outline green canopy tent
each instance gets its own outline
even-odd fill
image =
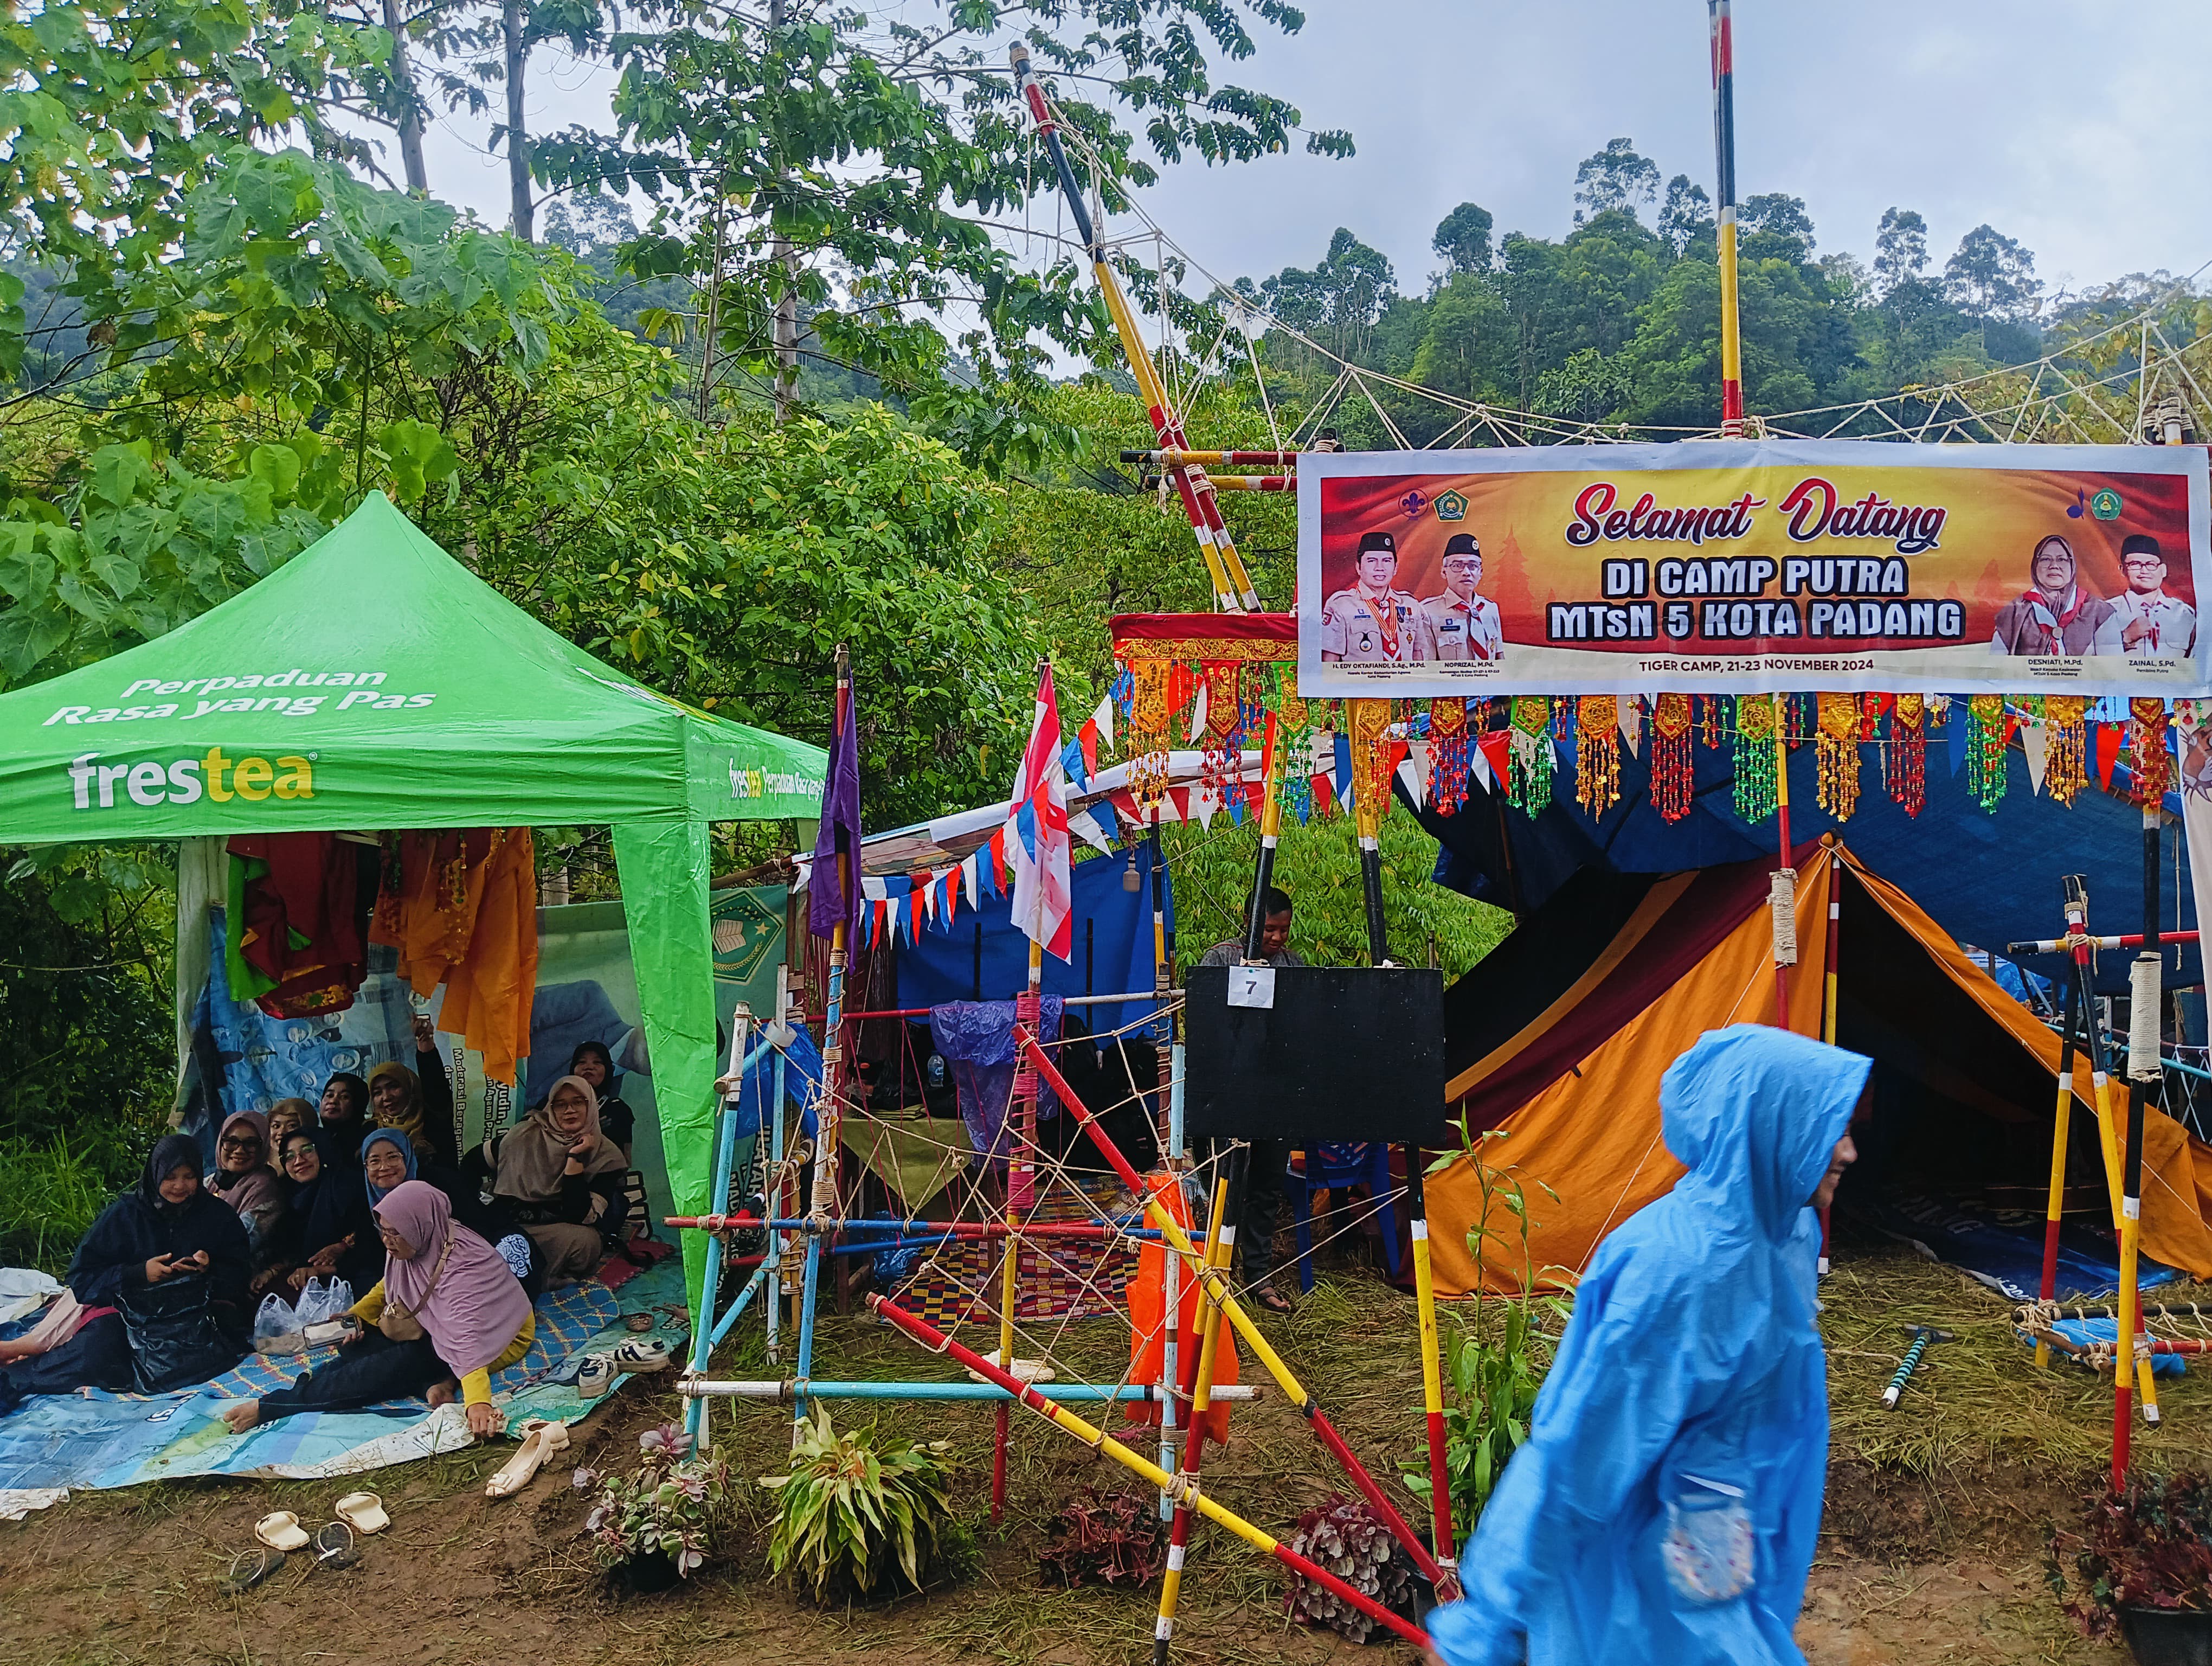
[[[630,681],[542,625],[459,564],[374,492],[347,520],[264,581],[167,635],[77,671],[0,696],[0,845],[183,839],[287,831],[611,824],[672,1195],[683,1212],[709,1209],[713,1082],[717,1073],[708,896],[709,822],[817,817],[827,758],[820,749],[696,711]]]

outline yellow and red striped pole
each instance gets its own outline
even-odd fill
[[[1826,899],[1826,931],[1822,1027],[1822,1039],[1831,1046],[1838,1045],[1838,1018],[1841,886],[1843,866],[1838,842],[1832,832],[1822,836],[1829,866]],[[1820,1210],[1820,1243],[1817,1268],[1819,1274],[1824,1276],[1830,1271],[1831,1207],[1824,1204]]]
[[[1182,1398],[1190,1409],[1179,1471],[1186,1485],[1174,1498],[1168,1554],[1158,1612],[1153,1656],[1155,1666],[1167,1666],[1193,1515],[1190,1501],[1201,1472],[1204,1420],[1209,1407],[1224,1320],[1213,1307],[1209,1287],[1201,1280],[1194,1316],[1194,1360]],[[1235,1225],[1228,1219],[1234,1188],[1226,1171],[1217,1177],[1203,1265],[1225,1269],[1234,1251]],[[1167,1310],[1167,1334],[1171,1336],[1179,1327],[1179,1315],[1172,1304]],[[1176,1397],[1164,1398],[1164,1413],[1176,1404]],[[1176,1257],[1170,1252],[1166,1264],[1175,1266]]]
[[[1720,288],[1723,436],[1741,437],[1745,430],[1740,331],[1733,100],[1733,43],[1730,0],[1708,0],[1717,160],[1716,210]]]
[[[1175,416],[1078,185],[1040,83],[1036,80],[1027,47],[1018,41],[1009,50],[1017,89],[1028,106],[1053,161],[1072,216],[1093,265],[1093,271],[1163,451],[1182,454],[1190,449],[1178,418]],[[1213,489],[1202,466],[1178,462],[1168,465],[1213,583],[1218,607],[1225,611],[1257,611],[1261,604],[1216,502]]]

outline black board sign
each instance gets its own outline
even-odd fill
[[[1288,967],[1273,970],[1272,1006],[1231,1005],[1231,968],[1196,966],[1186,973],[1185,1133],[1193,1141],[1209,1136],[1325,1141],[1389,1140],[1437,1145],[1447,1141],[1442,972],[1427,969]]]

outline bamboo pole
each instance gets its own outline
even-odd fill
[[[1822,1025],[1822,1038],[1830,1046],[1837,1045],[1842,862],[1837,836],[1832,832],[1821,836],[1828,862]],[[1826,1277],[1831,1268],[1832,1207],[1824,1204],[1819,1211],[1820,1239],[1816,1273]]]
[[[1037,1078],[1033,1069],[1021,1068],[1017,1071],[1008,1116],[1010,1130],[1005,1206],[1006,1238],[1001,1262],[999,1362],[1001,1370],[1011,1370],[1014,1356],[1014,1316],[1018,1296],[1018,1266],[1023,1216],[1033,1203],[1029,1172],[1029,1145],[1035,1134]],[[1010,1406],[1002,1402],[995,1413],[992,1492],[992,1519],[1003,1517],[1006,1490],[1006,1467],[1010,1434]],[[1027,988],[1017,1007],[1022,1025],[1033,1027],[1039,1022],[1042,948],[1038,940],[1030,939]]]
[[[1217,1502],[1210,1495],[1182,1483],[1127,1445],[1004,1372],[993,1364],[879,1294],[870,1294],[866,1303],[878,1314],[929,1350],[947,1356],[1012,1394],[1017,1400],[1092,1448],[1159,1487],[1171,1488],[1201,1514],[1421,1648],[1431,1646],[1430,1635]]]
[[[1789,793],[1789,751],[1786,736],[1788,696],[1778,693],[1771,696],[1775,715],[1775,744],[1780,872],[1793,874],[1793,909],[1795,891]],[[1778,1004],[1777,1025],[1787,1031],[1791,1028],[1789,999],[1789,968],[1778,955],[1774,964]],[[1728,0],[1713,0],[1724,9]]]
[[[1191,1525],[1190,1497],[1195,1493],[1201,1468],[1205,1414],[1211,1406],[1222,1323],[1212,1301],[1210,1286],[1201,1283],[1194,1314],[1194,1334],[1199,1344],[1186,1396],[1191,1409],[1180,1469],[1183,1487],[1164,1489],[1162,1496],[1171,1500],[1169,1554],[1156,1618],[1154,1666],[1167,1666]],[[1227,1171],[1217,1177],[1203,1264],[1224,1269],[1234,1254],[1235,1227],[1231,1217],[1232,1200],[1238,1189]],[[1164,1444],[1163,1471],[1173,1461]],[[1170,1309],[1169,1322],[1172,1331],[1179,1316]],[[1167,1263],[1173,1267],[1176,1258],[1170,1253]]]
[[[2076,1041],[2075,1025],[2075,983],[2070,966],[2062,976],[2062,1054],[2058,1073],[2049,1180],[2043,1262],[2039,1289],[2040,1300],[2047,1303],[2055,1300],[2073,1093],[2073,1070]],[[2034,1360],[2039,1367],[2047,1368],[2051,1360],[2048,1341],[2039,1337]]]
[[[2134,1383],[2130,1365],[2141,1363],[2142,1336],[2139,1276],[2142,1146],[2148,1084],[2160,1075],[2160,1040],[2156,1029],[2161,963],[2158,915],[2160,891],[2161,805],[2154,794],[2144,802],[2142,831],[2144,945],[2135,968],[2148,975],[2133,979],[2130,1029],[2140,1038],[2145,1016],[2139,1008],[2148,995],[2151,1007],[2148,1050],[2131,1044],[2128,1063],[2129,1104],[2123,1163],[2123,1188],[2112,1480],[2115,1492],[2125,1488],[2130,1464]],[[2146,1395],[2145,1417],[2155,1422],[2155,1407]]]
[[[1198,1264],[1200,1277],[1237,1335],[1312,1427],[1316,1438],[1334,1457],[1358,1492],[1407,1553],[1421,1576],[1433,1584],[1440,1575],[1434,1557],[1342,1438],[1316,1399],[1304,1388],[1242,1304],[1220,1269],[1206,1268],[1188,1235],[1156,1197],[1151,1197],[1115,1144],[1045,1055],[1034,1036],[1017,1028],[1018,1043],[1063,1105],[1091,1136],[1095,1146],[1133,1192],[1147,1197],[1147,1216],[1174,1250]]]
[[[1718,264],[1720,284],[1723,437],[1738,438],[1745,432],[1738,285],[1737,222],[1733,103],[1733,40],[1730,0],[1708,0],[1717,163],[1716,200]]]

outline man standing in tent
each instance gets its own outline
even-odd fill
[[[1393,535],[1387,531],[1363,533],[1356,558],[1354,587],[1331,593],[1325,601],[1321,617],[1322,656],[1326,662],[1398,663],[1424,660],[1431,657],[1425,614],[1413,595],[1392,588],[1399,562]]]
[[[1660,1094],[1665,1144],[1688,1171],[1670,1193],[1634,1214],[1600,1245],[1579,1285],[1574,1311],[1534,1409],[1528,1440],[1512,1457],[1462,1561],[1467,1597],[1431,1617],[1436,1654],[1446,1666],[1578,1666],[1641,1659],[1681,1666],[1802,1666],[1793,1637],[1821,1518],[1828,1432],[1824,1354],[1815,1320],[1816,1214],[1856,1154],[1847,1131],[1871,1069],[1869,1059],[1771,1027],[1742,1025],[1705,1034],[1666,1072]]]
[[[1282,1202],[1284,1171],[1289,1151],[1288,1141],[1260,1140],[1250,1142],[1243,1207],[1237,1221],[1237,1239],[1243,1259],[1242,1280],[1261,1305],[1278,1313],[1289,1313],[1291,1304],[1270,1282],[1274,1266],[1273,1241]],[[1261,895],[1261,963],[1277,968],[1305,965],[1303,957],[1287,946],[1293,920],[1293,903],[1288,894],[1271,885]],[[1216,944],[1200,958],[1200,966],[1233,966],[1245,964],[1244,940],[1232,938]],[[1224,1157],[1233,1142],[1224,1140],[1214,1141],[1214,1157]]]

